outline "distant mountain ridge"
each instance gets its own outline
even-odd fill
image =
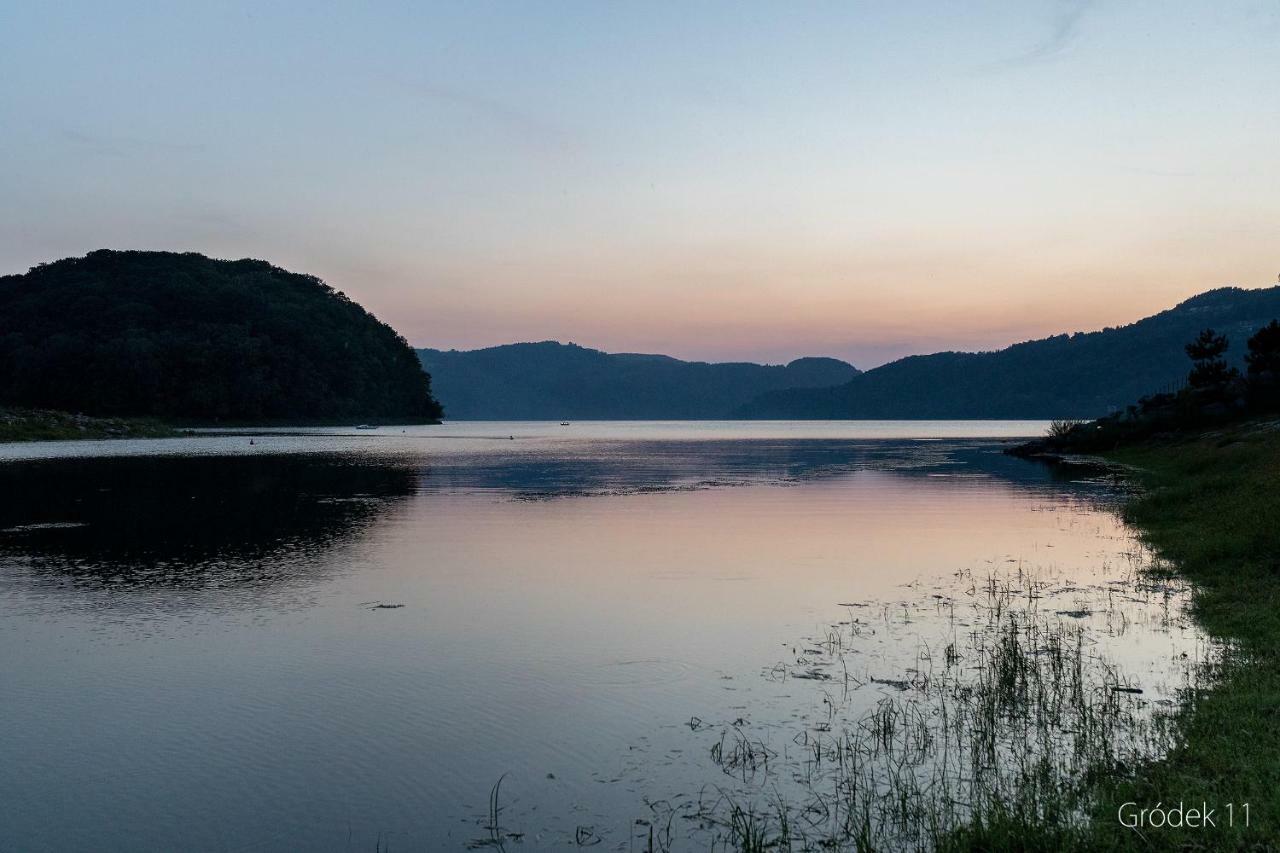
[[[1248,336],[1280,314],[1280,286],[1261,289],[1219,288],[1195,296],[1170,309],[1125,326],[1023,342],[995,352],[948,352],[908,357],[864,372],[844,384],[831,388],[788,389],[766,392],[735,411],[734,417],[764,419],[854,419],[1093,418],[1181,382],[1190,366],[1182,347],[1202,329],[1212,326],[1231,340],[1230,361],[1240,363]]]
[[[423,348],[416,351],[425,370],[431,375],[433,392],[444,406],[447,418],[487,420],[632,419],[721,419],[763,392],[785,388],[834,386],[852,379],[859,371],[847,363],[833,358],[801,358],[784,365],[690,362],[663,355],[604,352],[572,344],[547,341],[512,344],[468,351]]]

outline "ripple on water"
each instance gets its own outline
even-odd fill
[[[581,683],[588,687],[638,688],[663,686],[684,682],[695,670],[695,666],[686,662],[669,658],[641,658],[603,661],[584,668],[581,677]]]

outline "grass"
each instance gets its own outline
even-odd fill
[[[141,438],[171,437],[179,434],[176,430],[157,421],[145,419],[98,418],[50,410],[0,408],[0,442],[67,440],[76,439]]]
[[[709,749],[711,762],[733,781],[693,812],[716,838],[706,849],[735,851],[999,850],[1058,849],[1086,845],[1097,780],[1112,772],[1127,773],[1169,750],[1175,741],[1169,715],[1149,703],[1109,661],[1083,622],[1059,608],[1066,600],[1086,601],[1089,614],[1118,625],[1129,614],[1159,618],[1186,585],[1134,575],[1128,595],[1116,596],[1104,584],[1091,590],[1020,567],[977,577],[966,569],[956,573],[957,597],[938,596],[935,608],[951,644],[920,647],[905,680],[870,678],[882,695],[868,710],[848,718],[850,689],[868,685],[849,674],[844,655],[858,652],[861,637],[915,621],[890,609],[868,623],[857,617],[812,640],[795,665],[770,671],[777,679],[798,678],[822,691],[828,721],[813,720],[789,739],[770,745],[745,732],[742,719],[726,725]]]
[[[1048,430],[1048,436],[1055,438],[1064,438],[1070,434],[1074,429],[1084,423],[1084,421],[1067,419],[1060,419],[1052,421]]]
[[[1134,833],[1118,825],[1115,812],[1124,801],[1145,804],[1207,801],[1211,807],[1250,802],[1250,824],[1206,830],[1144,829],[1150,849],[1280,849],[1280,424],[1254,422],[1169,444],[1134,447],[1107,454],[1111,460],[1134,467],[1146,491],[1127,505],[1126,516],[1173,569],[1196,585],[1193,614],[1210,634],[1230,644],[1217,670],[1214,688],[1194,696],[1177,718],[1181,741],[1165,759],[1146,768],[1136,779],[1107,788],[1096,809],[1089,843],[1095,848],[1130,849]]]

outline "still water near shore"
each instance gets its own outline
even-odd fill
[[[0,446],[0,850],[370,850],[379,839],[399,850],[459,849],[482,841],[550,851],[582,842],[623,850],[657,826],[678,849],[701,849],[717,836],[716,800],[812,796],[798,764],[809,745],[909,696],[926,710],[949,642],[972,671],[994,596],[1028,601],[1036,620],[1077,638],[1106,685],[1125,685],[1123,714],[1144,723],[1171,705],[1212,650],[1185,614],[1186,589],[1139,580],[1148,558],[1115,514],[1115,486],[1101,480],[1056,478],[1044,467],[1001,455],[1008,439],[1043,433],[1043,422],[975,422],[472,424],[220,433],[177,439]],[[1164,741],[1145,733],[1131,748],[1153,755]],[[496,821],[488,798],[502,777]]]

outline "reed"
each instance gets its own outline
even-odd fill
[[[1032,841],[1058,847],[1083,838],[1096,797],[1096,779],[1125,777],[1173,747],[1176,733],[1166,714],[1120,677],[1118,667],[1100,655],[1078,612],[1045,608],[1051,583],[1020,566],[1010,573],[966,578],[973,597],[962,625],[951,601],[938,603],[956,634],[937,646],[921,643],[909,678],[859,680],[850,676],[848,660],[866,626],[853,618],[812,646],[798,645],[797,662],[803,683],[825,684],[811,673],[841,671],[845,690],[817,687],[828,719],[795,735],[795,749],[778,750],[734,725],[725,727],[710,748],[712,762],[740,782],[761,784],[782,778],[786,792],[761,803],[747,785],[725,792],[698,811],[698,819],[715,829],[719,849],[740,851],[1017,849]],[[1102,631],[1127,631],[1124,608],[1132,605],[1132,593],[1121,599],[1103,589],[1085,612]],[[1132,586],[1143,589],[1150,609],[1168,608],[1174,582],[1133,576]],[[851,690],[871,685],[885,694],[861,714],[847,719]],[[885,607],[880,619],[907,625],[911,612]],[[817,668],[818,654],[828,659]]]

